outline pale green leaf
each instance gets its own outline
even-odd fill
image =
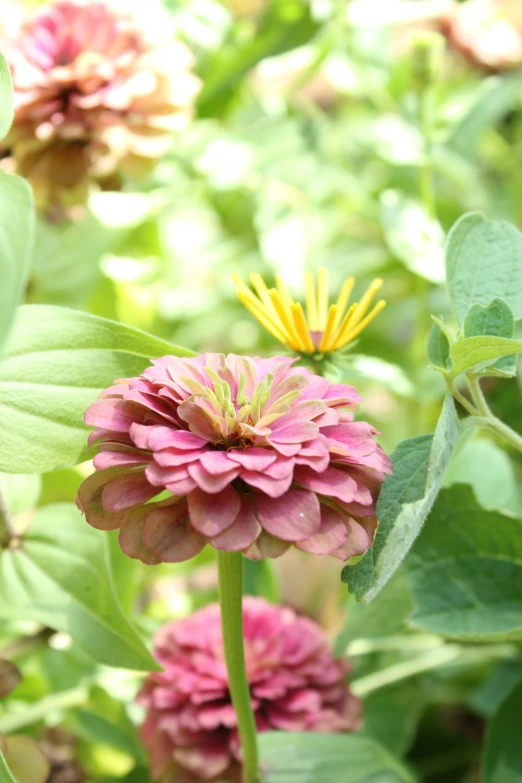
[[[13,117],[13,93],[10,73],[8,64],[4,56],[0,52],[0,140],[4,138],[8,131],[11,125]]]
[[[463,485],[458,485],[442,490],[426,524],[406,563],[408,581],[415,605],[412,621],[416,626],[426,631],[457,639],[470,640],[492,640],[508,637],[522,637],[522,521],[497,512],[483,509],[477,502],[470,487]]]
[[[474,303],[466,315],[464,323],[464,337],[489,335],[512,338],[515,330],[515,320],[513,314],[505,301],[497,297],[493,299],[487,307],[478,303]],[[504,356],[488,369],[487,373],[512,376],[516,373],[516,356]]]
[[[450,355],[453,365],[451,372],[452,378],[476,366],[479,370],[501,357],[522,353],[522,341],[500,337],[488,336],[466,337],[450,346]]]
[[[513,226],[508,223],[497,223],[486,220],[480,213],[469,213],[461,218],[453,227],[448,237],[446,252],[446,272],[448,288],[452,305],[457,321],[462,325],[469,309],[476,302],[487,306],[495,296],[504,299],[517,319],[522,316],[522,234]]]
[[[7,764],[4,754],[0,750],[0,783],[18,783],[12,774]]]
[[[136,376],[148,366],[151,359],[166,355],[187,356],[191,352],[134,328],[74,310],[42,305],[27,305],[20,308],[8,346],[7,356],[0,367],[0,470],[6,472],[37,473],[73,465],[85,458],[87,431],[83,421],[84,412],[102,390],[118,379]]]
[[[430,333],[427,349],[429,361],[436,367],[447,369],[450,364],[449,357],[450,347],[448,339],[438,324],[434,323]]]
[[[6,340],[18,305],[23,297],[29,273],[33,243],[34,223],[34,209],[31,189],[23,179],[0,171],[0,355],[4,352]]]
[[[110,570],[106,535],[90,527],[73,504],[63,503],[44,507],[35,514],[21,548],[6,550],[0,555],[0,617],[7,619],[25,619],[35,621],[67,633],[97,661],[116,667],[143,670],[155,669],[155,663],[143,643],[122,612],[114,587]]]
[[[483,779],[484,783],[522,783],[522,762],[520,718],[522,714],[522,683],[519,682],[502,703],[488,726],[484,755],[484,772]]]
[[[259,738],[263,783],[341,783],[385,783],[413,783],[413,778],[409,771],[387,750],[373,739],[357,734],[299,733],[278,732],[260,733]]]
[[[393,475],[385,480],[377,505],[377,516],[379,524],[373,545],[357,564],[344,566],[341,579],[347,583],[350,591],[359,600],[368,603],[379,593],[399,567],[420,531],[439,491],[443,476],[456,444],[459,433],[456,412],[452,398],[447,395],[434,436],[418,436],[402,442],[392,455]]]

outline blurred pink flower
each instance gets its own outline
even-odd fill
[[[119,173],[138,175],[171,148],[171,130],[186,127],[200,82],[189,70],[193,63],[192,54],[183,44],[169,39],[164,30],[158,35],[150,22],[144,26],[129,14],[120,12],[110,0],[58,0],[37,10],[17,31],[0,42],[12,71],[15,109],[14,124],[4,144],[10,152],[12,167],[32,181],[38,200],[45,205],[83,200],[90,180],[116,188]]]
[[[444,21],[445,30],[451,42],[474,63],[489,70],[501,71],[519,67],[522,63],[522,3],[518,0],[467,0],[467,2],[453,4],[452,10]]]
[[[183,781],[221,779],[236,780],[240,755],[235,713],[230,701],[221,635],[219,605],[212,604],[184,619],[164,626],[156,637],[155,656],[165,671],[149,675],[137,699],[148,710],[140,736],[149,754],[153,778],[167,776],[168,781]],[[359,700],[350,693],[345,678],[350,667],[346,660],[333,658],[322,629],[311,620],[297,616],[291,609],[274,606],[261,599],[246,597],[243,602],[244,633],[247,674],[258,731],[271,730],[329,732],[343,732],[358,729],[362,709]]]
[[[374,440],[375,430],[366,422],[353,422],[353,412],[360,398],[352,386],[331,383],[301,367],[292,367],[295,360],[285,357],[264,359],[206,353],[196,358],[162,357],[137,378],[118,382],[87,409],[85,423],[96,428],[89,437],[99,450],[93,461],[97,471],[81,484],[76,502],[92,526],[106,530],[120,529],[120,545],[125,553],[146,563],[177,562],[196,556],[207,543],[218,549],[243,552],[251,559],[280,556],[293,544],[305,552],[334,555],[343,560],[368,550],[376,526],[375,503],[381,483],[391,469],[389,459]],[[170,496],[150,501],[166,489]]]

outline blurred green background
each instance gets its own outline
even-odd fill
[[[384,279],[383,294],[388,304],[336,369],[340,378],[357,386],[363,397],[361,416],[376,425],[389,452],[404,438],[434,429],[444,391],[442,378],[427,367],[426,344],[432,313],[451,319],[443,278],[443,246],[448,229],[464,212],[478,210],[495,219],[522,222],[522,71],[476,62],[445,37],[443,49],[425,34],[446,33],[452,3],[423,0],[267,0],[164,0],[179,37],[193,50],[202,87],[190,129],[175,136],[172,148],[145,181],[126,180],[121,192],[92,192],[86,208],[77,210],[69,223],[38,222],[35,261],[26,301],[78,308],[148,330],[195,351],[271,354],[284,351],[239,304],[230,274],[260,272],[268,283],[280,274],[302,301],[305,272],[324,265],[329,271],[333,296],[349,274],[357,276],[356,297],[376,275]],[[453,658],[442,640],[407,628],[410,600],[400,574],[370,609],[347,602],[338,562],[291,552],[275,565],[276,576],[267,569],[248,569],[248,590],[279,598],[322,622],[342,654],[348,650],[366,710],[365,730],[408,761],[419,780],[431,783],[471,783],[478,780],[478,757],[486,719],[522,672],[516,643],[457,649]],[[23,682],[0,705],[0,732],[24,731],[39,739],[54,765],[49,783],[147,783],[146,761],[134,729],[141,716],[132,699],[140,680],[136,674],[97,665],[64,634],[54,634],[26,619],[0,623],[0,644],[23,672]],[[216,578],[211,550],[187,564],[149,568],[125,558],[111,538],[112,567],[120,600],[147,639],[159,624],[216,598]],[[514,513],[522,512],[521,466],[489,438],[478,438],[463,447],[452,469],[452,477],[473,485],[483,498]],[[88,466],[36,476],[0,476],[1,486],[21,526],[37,505],[72,500]],[[485,386],[494,411],[521,433],[519,380],[488,379]]]

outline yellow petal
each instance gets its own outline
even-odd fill
[[[330,350],[332,339],[331,340],[335,327],[335,325],[338,319],[338,305],[331,305],[328,314],[324,331],[319,348],[320,352],[326,352]]]
[[[269,317],[267,313],[252,295],[248,297],[239,291],[238,296],[240,300],[246,308],[259,322],[269,332],[278,340],[284,344],[288,344],[288,338],[285,332]]]
[[[332,340],[333,345],[330,348],[332,351],[336,345],[337,346],[338,342],[343,340],[344,334],[348,332],[352,327],[353,323],[353,315],[358,306],[357,303],[353,303],[348,310],[345,315],[340,325],[334,333]]]
[[[344,316],[347,305],[348,305],[349,299],[355,283],[355,278],[351,276],[345,280],[341,289],[337,302],[337,321],[334,327],[338,326]]]
[[[354,324],[362,318],[363,318],[375,294],[381,287],[383,283],[383,279],[375,278],[370,285],[360,300],[356,310],[355,310],[352,323]]]
[[[315,352],[315,347],[308,330],[303,310],[300,303],[294,303],[291,307],[291,311],[295,327],[304,348],[302,349],[310,353]]]
[[[369,314],[352,329],[348,329],[345,334],[337,339],[333,347],[335,351],[355,339],[378,314],[378,313],[382,311],[386,304],[385,300],[379,300]]]
[[[299,337],[294,325],[292,315],[289,307],[283,301],[280,296],[278,291],[274,289],[270,289],[269,294],[274,307],[287,334],[287,343],[295,350],[305,350],[304,346]]]
[[[317,314],[317,305],[315,289],[315,282],[313,273],[309,272],[306,275],[306,304],[307,310],[308,326],[311,331],[318,331]]]

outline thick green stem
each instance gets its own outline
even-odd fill
[[[259,783],[256,726],[252,708],[245,664],[243,633],[242,600],[242,556],[240,552],[217,551],[218,574],[222,632],[231,699],[236,713],[243,757],[243,783]]]
[[[522,453],[522,437],[511,428],[493,415],[490,417],[475,418],[475,423],[477,426],[485,428],[496,433],[509,443],[513,448]]]

